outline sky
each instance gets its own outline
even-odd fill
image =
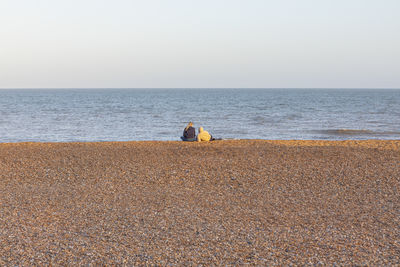
[[[400,88],[400,0],[394,0],[172,0],[0,0],[0,88]]]

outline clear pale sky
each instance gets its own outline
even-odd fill
[[[314,88],[400,88],[400,0],[185,0],[0,0],[0,88],[154,88],[211,87]]]

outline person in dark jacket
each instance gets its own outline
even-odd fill
[[[187,126],[185,128],[183,132],[183,136],[180,138],[184,141],[194,141],[198,140],[196,138],[195,129],[192,122],[189,122]]]

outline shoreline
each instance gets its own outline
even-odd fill
[[[345,141],[297,140],[224,140],[212,142],[151,141],[72,143],[0,143],[0,265],[257,265],[394,265],[400,261],[399,227],[400,209],[400,140],[349,140]]]
[[[394,139],[374,139],[356,140],[352,139],[342,140],[308,140],[292,139],[294,140],[276,139],[271,140],[265,139],[227,139],[223,140],[218,140],[210,142],[201,142],[202,145],[209,144],[208,145],[226,143],[224,144],[247,143],[257,142],[266,143],[277,145],[296,146],[302,147],[315,146],[334,146],[353,147],[374,148],[394,150],[400,150],[400,140]],[[10,142],[0,143],[0,146],[43,145],[72,145],[85,144],[89,145],[112,144],[178,144],[190,145],[199,144],[198,142],[185,142],[177,140],[144,140],[138,141],[132,140],[130,141],[105,141],[61,142]]]

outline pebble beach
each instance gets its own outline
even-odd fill
[[[400,141],[382,140],[347,141],[279,141],[257,140],[226,140],[206,143],[167,141],[76,143],[0,143],[0,266],[60,265],[126,265],[130,266],[153,265],[193,265],[198,266],[229,265],[400,265]]]

